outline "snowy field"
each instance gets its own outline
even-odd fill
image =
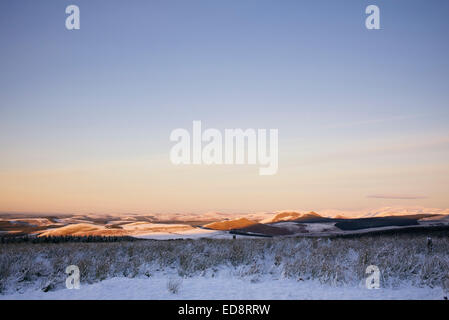
[[[9,243],[0,246],[0,299],[443,299],[449,292],[449,240],[447,236],[434,237],[432,250],[427,249],[425,236],[402,235],[355,238],[351,239],[274,238],[270,239],[191,239],[159,241],[155,240],[143,240],[131,242],[86,243],[80,242],[40,243]],[[69,264],[79,267],[81,289],[65,289],[66,268]],[[380,289],[366,289],[365,282],[367,277],[366,268],[371,265],[377,266],[380,271]]]
[[[123,299],[127,300],[138,299],[165,300],[176,299],[199,300],[205,299],[240,300],[250,299],[273,300],[287,299],[292,300],[320,300],[324,299],[341,300],[393,300],[397,299],[418,300],[441,300],[447,295],[442,288],[431,288],[427,287],[421,288],[405,285],[395,288],[368,289],[362,284],[355,286],[344,285],[340,286],[323,285],[318,281],[295,281],[291,279],[274,279],[270,278],[260,279],[256,282],[246,279],[223,276],[213,278],[198,276],[182,279],[161,274],[148,278],[113,278],[89,285],[81,285],[80,289],[62,289],[48,292],[32,289],[7,295],[0,296],[0,299],[51,299],[78,300]],[[175,294],[167,288],[168,282],[173,280],[179,284],[179,291]]]
[[[220,239],[232,239],[232,235],[228,232],[222,231],[208,230],[199,228],[195,228],[195,229],[183,231],[175,232],[154,232],[135,236],[135,238],[145,239],[152,240],[170,240],[191,239],[199,239],[203,238]]]

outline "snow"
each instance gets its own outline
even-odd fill
[[[44,226],[55,225],[56,223],[51,222],[49,219],[45,218],[28,218],[20,219],[22,218],[18,218],[14,219],[0,219],[0,221],[7,221],[13,224],[25,225],[30,226]]]
[[[232,234],[227,231],[220,231],[204,229],[199,228],[195,228],[195,229],[176,232],[150,232],[146,234],[135,235],[132,237],[141,239],[164,240],[187,239],[199,239],[203,238],[214,239],[232,239],[233,237],[240,238],[250,239],[251,238],[260,238],[257,236],[243,235],[236,235]]]
[[[139,222],[132,222],[134,223],[130,223],[122,225],[122,228],[126,230],[133,230],[131,231],[138,230],[144,230],[156,228],[168,228],[166,229],[175,228],[193,228],[188,225],[182,224],[167,224],[159,223]]]
[[[134,236],[135,238],[148,239],[160,240],[183,239],[195,239],[204,238],[227,239],[232,238],[232,235],[225,231],[219,231],[196,228],[196,229],[189,230],[176,232],[151,232],[147,234],[142,234]]]
[[[307,231],[312,232],[322,232],[326,230],[327,231],[341,231],[335,227],[335,223],[311,223],[309,224],[304,224],[306,227]]]
[[[48,229],[47,231],[41,232],[37,232],[40,233],[42,237],[43,236],[52,236],[69,235],[80,236],[84,235],[89,232],[97,231],[101,231],[105,229],[104,227],[100,226],[90,223],[79,223],[77,224],[70,224],[59,228],[53,229]]]
[[[290,279],[262,278],[255,281],[248,278],[233,277],[225,274],[214,277],[209,276],[198,276],[182,279],[179,293],[175,294],[168,291],[167,286],[168,279],[181,279],[163,273],[154,275],[149,278],[111,278],[98,283],[85,285],[81,284],[81,289],[62,289],[54,291],[44,292],[37,289],[33,289],[4,296],[0,295],[0,299],[45,299],[56,300],[60,299],[69,300],[126,299],[148,299],[152,300],[183,299],[199,300],[206,299],[225,299],[232,300],[253,299],[282,300],[286,299],[293,300],[306,300],[310,299],[317,300],[325,299],[348,300],[393,300],[398,299],[419,300],[423,299],[440,300],[446,295],[441,288],[420,288],[406,285],[396,288],[367,289],[362,284],[358,286],[337,286],[323,285],[316,281],[309,280],[305,281],[297,281]]]
[[[247,237],[240,241],[217,241],[201,240],[202,237],[228,238],[233,236],[225,231],[195,229],[172,232],[163,231],[140,236],[160,239],[199,238],[195,241],[148,241],[97,243],[32,244],[26,243],[0,246],[0,268],[3,277],[0,283],[0,299],[232,299],[439,299],[449,294],[449,279],[447,279],[449,243],[447,238],[435,238],[433,252],[426,250],[426,238],[422,236],[366,238],[370,241],[355,239],[298,239],[292,238],[252,240]],[[82,281],[80,290],[66,290],[64,286],[67,275],[63,272],[67,266],[73,264],[82,267]],[[365,287],[366,274],[359,274],[371,263],[379,266],[381,273],[381,290],[370,290]],[[170,293],[166,285],[172,280],[176,283],[183,276],[179,294]],[[49,292],[43,292],[42,288],[50,288]]]
[[[449,215],[449,209],[433,208],[427,208],[419,206],[408,207],[398,206],[387,206],[389,207],[373,208],[369,208],[361,210],[334,210],[336,209],[319,210],[318,213],[323,216],[332,217],[339,215],[344,216],[348,218],[363,218],[374,217],[397,216],[405,215],[426,214],[430,214]]]
[[[17,225],[18,230],[22,226],[53,227],[48,229],[33,232],[42,236],[72,235],[77,236],[93,235],[102,236],[136,236],[148,239],[194,239],[204,237],[220,237],[229,238],[229,235],[211,233],[201,230],[197,230],[195,226],[191,225],[192,221],[198,221],[198,224],[210,223],[215,224],[219,221],[228,221],[246,219],[266,223],[274,221],[279,221],[274,227],[285,227],[293,232],[308,230],[310,236],[315,236],[324,231],[328,233],[339,231],[335,226],[328,224],[303,224],[298,227],[288,221],[294,219],[304,211],[289,210],[291,211],[260,212],[244,214],[232,214],[215,212],[183,214],[179,213],[173,214],[166,214],[142,215],[136,214],[114,215],[102,215],[98,214],[62,216],[55,221],[44,217],[0,218],[0,221],[8,221]],[[428,208],[420,207],[382,207],[382,208],[353,211],[331,210],[322,210],[318,212],[323,216],[332,216],[341,215],[347,217],[380,217],[393,215],[416,214],[435,214],[439,216],[422,219],[420,223],[427,225],[433,223],[449,223],[449,209]],[[10,232],[18,232],[16,229]],[[375,231],[371,227],[370,231]]]

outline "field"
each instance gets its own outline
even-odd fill
[[[434,247],[430,251],[426,244],[427,237],[423,234],[370,235],[354,238],[307,238],[297,237],[265,238],[173,240],[163,241],[145,240],[98,243],[8,243],[0,246],[0,298],[71,298],[121,298],[132,292],[131,298],[180,298],[211,299],[223,297],[248,299],[261,297],[273,299],[296,298],[372,298],[373,290],[365,289],[366,269],[369,265],[376,265],[381,272],[380,278],[381,292],[395,293],[388,296],[377,293],[377,298],[382,299],[394,298],[443,299],[449,289],[449,238],[446,232],[437,232],[432,235]],[[65,290],[65,268],[70,265],[78,266],[81,273],[81,290]],[[353,293],[346,295],[338,295],[349,290]],[[265,290],[263,296],[257,293]],[[97,292],[93,296],[87,293]]]

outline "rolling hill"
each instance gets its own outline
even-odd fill
[[[215,230],[226,230],[239,229],[247,227],[252,225],[257,224],[257,222],[244,218],[240,218],[238,219],[221,221],[208,224],[207,224],[202,227]]]

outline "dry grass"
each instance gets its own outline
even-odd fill
[[[14,244],[5,244],[0,246],[0,292],[19,290],[28,286],[46,287],[50,283],[52,288],[63,288],[66,276],[64,272],[67,265],[76,265],[80,268],[82,284],[100,281],[110,277],[144,277],[173,267],[182,278],[196,275],[213,274],[223,268],[234,270],[233,274],[254,279],[267,274],[293,279],[317,279],[324,283],[337,285],[342,284],[356,284],[364,282],[366,266],[377,265],[381,271],[381,280],[384,286],[394,286],[403,281],[416,285],[449,288],[449,241],[447,237],[434,238],[434,247],[432,252],[427,252],[425,236],[402,236],[365,237],[358,239],[314,239],[290,238],[219,240],[215,239],[98,243],[88,243],[32,244],[28,243]]]
[[[175,278],[170,278],[167,282],[167,289],[169,292],[173,294],[177,294],[179,291],[181,287],[182,283],[182,279],[181,278],[173,279]]]

